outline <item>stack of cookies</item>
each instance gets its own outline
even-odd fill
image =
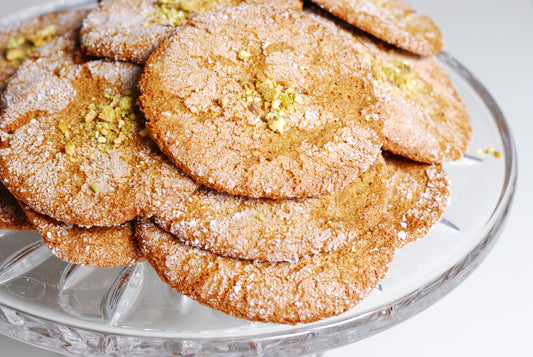
[[[28,21],[42,26],[23,24],[0,34],[0,44],[5,48],[0,70],[7,82],[1,99],[0,134],[0,176],[5,187],[0,218],[5,229],[36,229],[55,255],[71,263],[103,267],[136,264],[147,260],[166,284],[209,307],[249,320],[290,324],[311,322],[345,312],[364,298],[383,279],[397,249],[427,234],[443,213],[449,197],[448,181],[441,163],[463,157],[471,138],[470,118],[446,75],[432,56],[442,48],[441,34],[432,22],[399,0],[322,0],[304,6],[300,1],[234,0],[103,0],[93,11],[67,11]]]

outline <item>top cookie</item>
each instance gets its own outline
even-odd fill
[[[441,32],[431,19],[412,10],[409,5],[402,0],[311,0],[336,16],[386,42],[421,56],[430,56],[439,52],[443,46],[443,42]]]
[[[91,61],[62,67],[51,76],[46,76],[24,88],[24,81],[19,81],[24,89],[11,101],[4,114],[9,116],[9,131],[3,131],[3,146],[0,152],[0,175],[5,185],[15,197],[37,212],[61,221],[82,226],[110,226],[126,222],[138,215],[147,217],[152,215],[167,204],[174,204],[195,190],[197,186],[167,159],[150,139],[144,127],[143,118],[136,108],[136,84],[142,69],[137,65],[120,62]],[[65,45],[59,38],[49,43],[22,65],[43,68],[54,68],[45,54],[54,52],[57,45]],[[21,68],[20,75],[33,72]],[[18,110],[10,110],[11,105]]]
[[[149,120],[147,124],[151,136],[174,163],[198,182],[219,191],[251,197],[287,198],[312,196],[332,192],[345,186],[368,168],[374,161],[381,147],[381,121],[375,113],[375,98],[369,69],[360,55],[323,25],[303,14],[289,11],[266,10],[263,6],[242,6],[200,16],[165,40],[151,56],[139,83],[141,108]]]
[[[301,10],[302,4],[300,0],[180,0],[109,0],[100,3],[98,8],[92,11],[84,22],[81,35],[83,44],[87,53],[95,56],[140,63],[144,63],[152,51],[156,48],[160,41],[167,37],[175,28],[184,24],[199,14],[206,12],[233,6],[243,3],[249,3],[270,4],[277,7],[289,7],[295,10]]]
[[[85,10],[69,11],[71,10],[45,14],[13,25],[6,26],[0,29],[0,91],[3,95],[4,90],[9,84],[12,76],[17,70],[23,61],[30,56],[37,49],[57,36],[61,35],[76,27],[81,25],[81,21],[89,11]],[[28,220],[18,202],[4,186],[0,183],[0,229],[23,230],[34,230],[35,228]],[[6,107],[4,102],[1,107]]]
[[[35,49],[40,47],[54,38],[64,34],[77,26],[81,26],[81,22],[88,12],[87,10],[80,10],[74,11],[68,10],[59,12],[50,13],[9,26],[0,29],[0,91],[3,90],[9,78],[17,69],[23,61],[33,53]]]

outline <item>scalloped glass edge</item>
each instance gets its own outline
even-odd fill
[[[393,326],[421,312],[439,300],[468,277],[479,265],[492,249],[503,229],[514,194],[517,174],[516,151],[509,128],[501,111],[494,99],[481,83],[471,73],[449,54],[443,51],[436,56],[472,87],[489,111],[500,135],[505,161],[503,184],[497,203],[482,231],[483,237],[476,246],[450,267],[428,283],[391,302],[357,315],[324,320],[313,324],[295,326],[291,329],[254,335],[245,334],[228,338],[219,337],[201,337],[180,338],[114,334],[66,325],[11,308],[0,304],[0,334],[49,350],[62,353],[90,355],[164,356],[169,355],[221,355],[228,356],[261,355],[294,356],[322,352],[361,340]],[[0,20],[4,25],[47,12],[94,4],[95,0],[61,0],[35,7]]]

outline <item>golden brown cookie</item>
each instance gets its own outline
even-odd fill
[[[3,92],[5,88],[8,84],[13,73],[18,69],[22,62],[34,52],[36,48],[39,48],[57,36],[61,35],[78,26],[81,26],[81,22],[88,12],[87,10],[78,10],[76,11],[65,11],[50,13],[18,23],[5,26],[0,29],[0,92]],[[0,186],[0,229],[23,230],[34,230],[35,228],[27,218],[17,201],[5,187],[2,183]],[[37,74],[31,73],[34,78]]]
[[[135,236],[133,222],[128,222],[118,226],[110,227],[81,227],[60,222],[40,214],[24,206],[25,212],[40,234],[43,240],[48,246],[54,255],[65,261],[79,265],[101,267],[108,267],[134,265],[146,260],[140,251]]]
[[[434,55],[442,49],[443,43],[441,32],[431,19],[415,11],[403,0],[312,0],[312,1],[338,17],[351,24],[388,43],[421,56],[429,56]]]
[[[136,224],[136,231],[141,249],[162,280],[180,293],[190,297],[202,304],[234,316],[254,321],[290,324],[311,322],[343,313],[361,301],[383,278],[394,255],[394,235],[378,226],[371,233],[363,234],[340,249],[332,252],[306,257],[294,263],[258,263],[224,257],[185,245],[171,235],[148,220],[139,220]]]
[[[139,85],[141,92],[140,105],[148,120],[147,126],[153,139],[174,163],[199,183],[223,192],[251,197],[288,198],[314,196],[333,192],[345,186],[367,169],[374,161],[381,147],[381,121],[376,113],[374,94],[369,69],[360,55],[324,26],[306,15],[289,11],[267,10],[260,6],[242,6],[200,16],[178,30],[160,45],[149,58]]]
[[[28,117],[24,114],[28,107],[34,106],[37,101],[42,106],[52,110],[62,103],[64,98],[71,94],[62,85],[63,79],[58,74],[75,67],[78,61],[83,61],[79,51],[79,29],[75,29],[55,38],[38,49],[35,54],[20,65],[15,73],[10,79],[1,97],[1,102],[3,109],[0,118],[0,130],[7,133],[12,132],[27,121]],[[42,83],[51,82],[46,97],[41,94]]]
[[[388,214],[397,218],[391,228],[396,233],[396,248],[398,249],[425,236],[429,231],[439,220],[444,212],[449,200],[449,181],[446,173],[440,164],[431,165],[419,163],[397,156],[385,154],[388,170],[388,182],[392,199],[388,207]]]
[[[155,222],[181,240],[188,244],[223,256],[260,261],[295,261],[303,256],[333,250],[345,244],[378,223],[385,210],[388,199],[387,172],[383,158],[380,154],[375,163],[364,173],[343,189],[333,193],[314,198],[273,200],[269,199],[257,199],[225,194],[203,187],[199,189],[180,204],[165,209],[155,215]]]
[[[152,51],[156,48],[160,41],[167,37],[175,28],[183,25],[191,19],[203,13],[237,5],[241,3],[249,3],[270,4],[277,7],[287,7],[300,11],[303,3],[299,0],[169,0],[109,0],[100,3],[97,9],[93,10],[84,22],[81,36],[84,47],[88,54],[100,57],[107,57],[115,59],[140,63],[144,63]]]
[[[5,185],[16,198],[37,212],[67,223],[85,226],[112,226],[126,222],[137,216],[149,217],[168,204],[175,204],[195,190],[197,185],[172,164],[158,149],[148,136],[144,126],[144,118],[136,108],[136,84],[141,71],[139,66],[128,63],[101,61],[91,61],[60,68],[54,75],[33,83],[17,95],[21,100],[13,100],[10,105],[16,105],[17,118],[11,120],[15,125],[3,133],[3,147],[0,151],[0,174]],[[40,68],[54,67],[36,52],[32,64]],[[11,112],[8,106],[6,113]]]
[[[0,183],[0,229],[6,229],[23,231],[30,230],[35,230],[35,228],[31,222],[28,219],[18,203],[18,202],[5,187],[4,185]]]
[[[367,36],[356,29],[329,16],[322,11],[312,10],[307,11],[319,21],[332,28],[336,28],[345,36],[351,36],[358,51],[364,54],[365,59],[371,67],[376,94],[381,103],[382,118],[384,119],[383,135],[384,139],[383,149],[414,160],[427,163],[436,163],[460,159],[468,149],[472,135],[471,121],[466,107],[459,97],[446,73],[434,58],[422,58],[394,48]]]
[[[83,19],[87,14],[88,10],[64,11],[50,13],[34,18],[26,20],[20,23],[13,24],[0,28],[0,92],[4,87],[10,77],[25,59],[31,55],[35,49],[40,47],[53,38],[64,34],[75,27],[80,26]]]
[[[335,251],[305,257],[294,263],[261,263],[224,257],[185,245],[181,241],[148,220],[139,220],[136,224],[136,231],[141,249],[162,280],[179,292],[192,298],[205,305],[235,316],[255,321],[282,323],[310,322],[340,314],[358,303],[375,287],[384,276],[393,257],[395,249],[426,234],[431,226],[437,222],[446,204],[448,192],[446,176],[440,165],[427,165],[388,155],[386,162],[389,168],[388,183],[391,193],[387,212],[376,226]]]
[[[460,159],[468,149],[472,135],[472,128],[469,115],[466,107],[457,94],[444,70],[433,58],[417,58],[400,51],[377,45],[367,38],[359,37],[362,47],[368,49],[368,60],[373,70],[376,92],[383,104],[382,108],[384,121],[383,134],[385,140],[383,145],[384,149],[420,162],[435,163]]]

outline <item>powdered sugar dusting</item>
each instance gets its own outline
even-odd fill
[[[189,244],[223,255],[244,259],[268,261],[294,261],[305,255],[309,255],[333,250],[349,241],[376,224],[384,211],[387,200],[386,169],[382,158],[378,157],[375,164],[359,178],[355,180],[343,190],[316,198],[275,200],[255,199],[221,193],[205,188],[201,188],[179,204],[162,211],[155,215],[156,222]]]
[[[393,256],[390,247],[394,238],[383,232],[375,237],[364,235],[338,251],[305,258],[293,263],[258,263],[222,257],[184,245],[146,220],[139,224],[140,244],[162,277],[181,293],[190,296],[202,303],[230,314],[256,321],[263,321],[287,323],[309,322],[345,311],[366,296],[384,275]]]
[[[84,118],[81,114],[93,100],[104,97],[105,93],[122,96],[134,94],[141,67],[132,64],[101,61],[92,61],[73,65],[64,70],[34,81],[29,85],[24,87],[13,97],[0,122],[11,130],[4,137],[5,146],[0,150],[3,182],[15,196],[36,211],[64,221],[82,226],[100,225],[105,226],[119,224],[138,216],[150,216],[167,204],[173,204],[192,192],[198,186],[166,159],[149,138],[140,134],[142,123],[138,123],[133,126],[132,138],[119,146],[105,152],[100,151],[90,139],[78,142],[74,156],[66,151],[64,129],[59,128],[61,122],[73,131]],[[45,54],[54,52],[47,48],[45,53],[36,54],[41,60],[28,64],[39,67],[48,60]],[[58,40],[57,45],[64,49],[63,44]],[[115,205],[119,199],[122,205]],[[25,123],[27,117],[32,119]]]
[[[198,182],[220,191],[253,197],[283,198],[312,196],[331,192],[344,186],[371,165],[381,146],[381,138],[376,134],[382,123],[374,113],[372,84],[368,81],[369,71],[358,54],[341,38],[337,41],[330,41],[336,35],[308,17],[293,12],[267,11],[257,7],[241,6],[233,9],[204,15],[194,19],[194,26],[184,27],[166,40],[151,57],[145,68],[139,87],[143,94],[140,99],[143,109],[150,121],[148,127],[152,136],[177,165]],[[273,132],[259,122],[256,115],[238,101],[243,91],[240,80],[247,80],[263,72],[271,78],[286,78],[287,85],[301,91],[303,99],[299,109],[286,116],[287,130],[281,135]],[[243,48],[247,48],[253,56],[247,63],[235,56]],[[371,124],[360,113],[364,110],[373,118]],[[150,95],[154,91],[163,95],[156,97]],[[301,31],[294,33],[293,27],[301,27]],[[171,115],[159,115],[170,111]]]

